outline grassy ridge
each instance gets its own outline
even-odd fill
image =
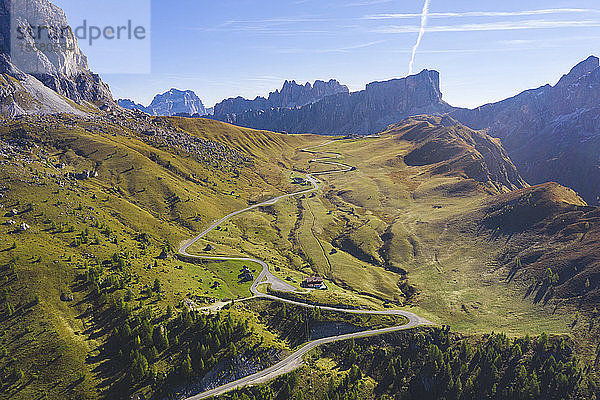
[[[249,283],[237,282],[241,262],[208,262],[194,266],[171,257],[180,244],[225,214],[276,195],[301,190],[289,177],[321,168],[298,149],[325,141],[315,136],[291,136],[251,130],[207,120],[176,118],[110,119],[100,122],[65,116],[20,118],[0,126],[0,207],[0,321],[0,389],[14,398],[35,398],[47,393],[49,398],[113,398],[131,389],[151,396],[200,376],[221,357],[228,359],[239,353],[267,357],[296,345],[304,320],[275,318],[283,311],[272,307],[236,305],[213,322],[185,311],[183,300],[198,303],[248,296]],[[199,254],[247,255],[267,261],[276,275],[297,286],[306,275],[323,274],[329,289],[298,296],[319,304],[340,304],[379,309],[404,305],[432,321],[449,324],[463,333],[502,331],[512,337],[543,332],[572,334],[586,357],[594,357],[596,332],[591,309],[576,315],[577,305],[554,296],[536,300],[539,293],[561,293],[573,285],[592,296],[597,286],[592,273],[567,273],[576,257],[560,258],[571,249],[584,260],[595,260],[596,212],[577,202],[575,194],[532,187],[502,195],[510,186],[510,164],[487,165],[479,143],[481,137],[454,125],[448,137],[435,120],[406,122],[379,138],[339,140],[323,149],[343,153],[342,162],[357,166],[357,171],[323,176],[324,185],[316,194],[290,199],[235,217],[189,249]],[[340,370],[338,359],[313,360],[313,366],[339,383],[349,378],[350,371]],[[204,327],[214,323],[224,332],[238,329],[240,346],[232,348],[209,337]],[[555,193],[536,221],[523,221],[523,212],[536,205],[529,192]],[[358,379],[357,396],[371,395],[380,383],[378,375]],[[161,329],[167,327],[169,347],[153,352],[154,338],[135,340]],[[429,160],[422,149],[435,143],[442,159]],[[364,326],[392,321],[341,321],[338,315],[326,317],[330,320]],[[128,350],[122,356],[105,349],[115,339]],[[216,342],[210,352],[194,344],[197,337]],[[566,260],[564,269],[552,266],[552,274],[544,277],[549,263]],[[98,172],[86,180],[72,177],[84,171]],[[501,182],[481,171],[503,171]],[[114,330],[127,322],[133,335]],[[529,256],[556,249],[551,258]],[[439,140],[431,142],[423,132],[434,132]],[[515,268],[517,255],[523,268]]]
[[[220,262],[199,266],[182,263],[169,256],[183,239],[187,239],[211,220],[264,196],[279,192],[288,183],[286,166],[270,164],[273,150],[284,161],[295,153],[298,138],[266,133],[252,132],[209,121],[194,121],[186,135],[206,135],[202,139],[225,146],[231,141],[236,142],[240,150],[227,148],[226,157],[237,153],[244,163],[231,163],[226,159],[205,160],[198,154],[187,153],[178,148],[152,145],[142,133],[117,124],[102,124],[67,116],[22,118],[4,123],[0,129],[3,156],[0,177],[2,214],[0,232],[0,316],[2,320],[0,374],[2,392],[17,398],[35,398],[44,393],[50,398],[102,398],[115,376],[101,372],[97,351],[107,342],[109,333],[96,310],[96,300],[78,284],[78,278],[90,268],[108,262],[100,280],[125,282],[126,289],[116,291],[130,300],[133,311],[143,303],[159,316],[165,313],[167,306],[176,307],[186,296],[196,300],[234,298],[249,294],[249,284],[238,284],[235,271],[242,267],[235,262]],[[158,120],[154,123],[163,130],[165,125],[181,134],[185,120]],[[70,173],[80,173],[85,170],[97,171],[97,177],[81,180],[65,177]],[[161,296],[148,298],[147,291],[158,278],[161,285]],[[27,224],[28,230],[18,232],[20,224]],[[222,137],[227,137],[223,144],[217,141]]]
[[[461,126],[443,127],[434,118],[430,121],[408,121],[379,138],[339,140],[321,150],[342,153],[341,162],[357,166],[357,171],[321,177],[326,183],[319,195],[277,205],[260,213],[235,220],[228,232],[246,232],[254,245],[245,248],[250,254],[259,255],[260,249],[274,246],[276,251],[267,250],[271,261],[296,280],[300,278],[282,268],[291,266],[306,275],[320,273],[325,276],[332,287],[339,287],[351,296],[347,299],[337,295],[338,302],[381,306],[387,301],[413,305],[417,311],[431,320],[448,324],[466,333],[502,331],[512,335],[538,334],[543,331],[572,334],[587,357],[595,357],[597,332],[593,320],[593,307],[578,314],[579,304],[550,296],[545,302],[536,299],[548,267],[561,272],[555,292],[574,293],[568,288],[573,285],[587,293],[591,305],[597,284],[592,271],[596,239],[594,211],[573,200],[578,196],[564,188],[554,194],[547,188],[526,188],[504,194],[508,187],[522,185],[520,179],[511,180],[512,167],[496,144]],[[517,215],[535,215],[525,210],[510,218],[524,224],[525,233],[519,236],[502,231],[508,224],[492,227],[490,218],[515,198],[532,190],[548,193],[553,206],[537,221],[528,221]],[[405,156],[431,142],[439,146],[441,159],[416,161]],[[515,257],[520,256],[524,266],[535,254],[540,260],[514,276]],[[481,165],[484,171],[503,171],[502,181],[476,173],[473,165]],[[334,302],[332,291],[311,293],[313,302]],[[213,238],[221,243],[236,243],[236,235],[219,232]],[[480,140],[492,151],[499,151],[496,159],[483,157]],[[542,236],[536,224],[545,218],[548,229]],[[588,269],[572,269],[577,260],[585,260]],[[464,144],[445,153],[444,145]],[[428,132],[441,140],[437,142],[428,139]],[[322,167],[317,164],[310,168],[317,171]],[[563,285],[569,275],[575,278]],[[538,257],[545,252],[553,257]],[[570,257],[565,249],[574,249]],[[562,230],[561,237],[553,236]],[[559,204],[573,204],[565,208]]]

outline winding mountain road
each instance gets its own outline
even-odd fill
[[[288,194],[278,196],[268,200],[231,213],[215,222],[197,236],[183,244],[179,249],[179,253],[186,257],[205,260],[228,260],[254,262],[262,266],[262,270],[250,288],[254,298],[263,298],[309,308],[318,307],[303,302],[291,300],[260,292],[257,287],[261,283],[270,283],[272,288],[279,291],[297,292],[297,289],[278,278],[270,272],[268,264],[262,260],[244,257],[205,256],[188,253],[188,249],[218,226],[238,215],[265,206],[273,205],[281,200],[310,193],[320,189],[319,180],[314,176],[353,171],[356,167],[330,160],[340,158],[341,154],[330,152],[321,152],[309,150],[325,146],[336,140],[332,140],[322,144],[300,150],[312,154],[323,154],[322,157],[311,159],[309,163],[320,163],[334,166],[340,168],[307,174],[306,179],[312,187],[308,189]],[[327,306],[318,306],[319,309],[356,314],[381,315],[398,315],[407,318],[408,322],[403,325],[374,330],[370,330],[324,338],[309,342],[283,360],[274,365],[259,372],[207,391],[190,397],[185,400],[197,400],[219,395],[244,386],[265,382],[293,370],[302,364],[302,357],[311,350],[323,344],[339,341],[399,331],[425,325],[431,325],[431,322],[411,312],[400,310],[383,310],[379,311],[346,309]]]

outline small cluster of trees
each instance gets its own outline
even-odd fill
[[[547,268],[544,275],[544,281],[549,285],[554,285],[559,282],[560,278],[558,274],[553,272],[551,268]]]
[[[362,379],[363,375],[359,367],[355,364],[353,364],[345,375],[343,375],[341,380],[337,382],[331,377],[328,383],[327,390],[322,397],[323,400],[360,400],[360,394],[357,383]]]
[[[72,247],[77,247],[81,245],[82,244],[92,244],[96,245],[100,244],[100,240],[97,234],[93,233],[95,234],[90,235],[89,229],[87,227],[77,235],[74,239],[72,243]]]
[[[308,399],[331,400],[361,400],[361,392],[358,384],[362,377],[362,373],[358,367],[354,365],[336,381],[332,376],[327,383],[326,389],[317,391],[299,384],[298,371],[293,372],[278,378],[266,386],[253,387],[249,387],[225,394],[221,398],[225,400],[303,400]]]
[[[152,382],[157,390],[204,373],[217,364],[217,360],[223,357],[235,357],[241,351],[248,350],[243,339],[251,333],[247,322],[234,320],[230,314],[207,315],[184,308],[178,314],[169,304],[164,315],[155,315],[151,307],[144,307],[142,302],[134,303],[134,294],[127,286],[132,280],[131,275],[119,271],[119,265],[127,259],[127,255],[115,254],[108,264],[113,268],[109,269],[100,265],[89,267],[83,277],[89,287],[96,304],[96,310],[107,327],[111,327],[111,333],[104,348],[107,357],[113,361],[116,371],[122,371],[134,388]],[[161,293],[162,287],[158,277],[149,288],[150,292]],[[168,363],[159,363],[160,359],[169,359]]]
[[[164,381],[185,380],[205,372],[217,363],[217,352],[222,356],[236,356],[238,350],[235,344],[248,334],[248,328],[246,324],[234,322],[231,317],[209,316],[184,309],[177,317],[157,325],[153,324],[152,314],[150,308],[144,308],[141,312],[129,316],[121,327],[115,327],[107,348],[119,365],[127,370],[132,382],[138,382],[150,378],[156,382]],[[166,354],[174,356],[179,360],[176,367],[161,373],[153,364]]]
[[[395,346],[378,346],[367,343],[362,345],[347,344],[343,352],[331,350],[329,355],[338,358],[341,363],[350,367],[351,371],[357,368],[367,371],[377,380],[376,395],[381,396],[396,394],[405,399],[435,398],[458,399],[567,399],[585,397],[593,387],[586,386],[583,371],[563,338],[550,340],[545,333],[535,339],[525,338],[509,339],[503,334],[490,334],[479,340],[462,339],[451,334],[448,329],[431,329],[415,334],[402,333],[397,335]],[[348,376],[356,376],[355,371]]]
[[[309,340],[310,340],[310,329],[316,323],[323,320],[323,311],[319,308],[310,308],[288,305],[284,303],[273,303],[270,307],[270,311],[266,313],[267,323],[270,329],[277,331],[284,339],[289,340],[293,347]]]
[[[133,307],[120,296],[111,296],[106,306],[109,314],[117,316],[118,324],[116,321],[106,348],[111,357],[121,369],[126,369],[132,382],[139,382],[150,378],[154,381],[181,379],[187,379],[205,372],[217,363],[217,353],[228,356],[236,356],[239,349],[235,344],[249,334],[248,325],[232,319],[229,315],[225,317],[220,314],[212,316],[183,309],[174,319],[154,318],[151,308],[145,307],[136,312]],[[166,373],[161,373],[153,364],[166,354],[176,357],[179,365]],[[167,314],[172,313],[172,308],[168,308]]]
[[[213,367],[219,358],[224,357],[230,358],[235,357],[243,350],[241,340],[249,334],[250,330],[247,322],[234,321],[229,313],[226,317],[220,314],[213,316],[188,311],[184,309],[172,323],[180,329],[179,341],[182,345],[183,363],[182,376],[186,378],[193,375],[199,375]],[[187,368],[189,364],[191,370]]]
[[[144,380],[150,376],[157,379],[158,371],[150,368],[152,362],[157,361],[161,353],[169,348],[168,332],[163,325],[154,326],[152,311],[149,307],[142,308],[138,313],[134,313],[131,308],[127,307],[124,313],[122,309],[110,310],[114,312],[120,312],[124,323],[120,326],[116,326],[113,330],[110,338],[107,343],[106,350],[113,355],[113,359],[118,366],[127,370],[133,382]],[[119,307],[115,304],[110,304],[108,308]]]
[[[61,223],[57,223],[53,221],[47,221],[45,222],[50,224],[50,230],[54,233],[70,233],[75,231],[75,229],[72,225],[70,226],[65,225],[67,224]]]
[[[102,234],[107,237],[110,237],[112,234],[112,228],[107,224],[98,220],[94,220],[93,224],[92,222],[92,227],[97,228],[100,232]]]
[[[18,274],[15,268],[17,260],[16,258],[12,258],[9,262],[1,266],[0,269],[0,316],[9,317],[13,316],[15,312],[15,306],[11,303],[10,299],[9,294],[12,291],[9,286],[13,282],[18,280]]]

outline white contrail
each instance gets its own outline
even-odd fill
[[[429,10],[430,0],[425,0],[421,16],[421,25],[417,40],[414,46],[413,46],[411,59],[409,65],[409,75],[413,75],[413,66],[417,50],[421,42],[423,36],[425,32]]]

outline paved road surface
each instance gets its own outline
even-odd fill
[[[308,343],[286,358],[271,367],[259,372],[213,389],[188,398],[187,400],[198,400],[226,393],[226,392],[252,384],[256,384],[268,381],[278,376],[291,371],[302,364],[302,357],[311,350],[321,345],[332,342],[388,333],[416,327],[423,324],[418,321],[412,321],[404,325],[374,330],[365,331],[319,339]]]
[[[179,250],[180,254],[193,258],[209,260],[229,260],[253,262],[262,265],[262,270],[252,285],[251,290],[254,298],[265,298],[294,305],[311,308],[317,307],[298,301],[290,300],[267,294],[258,291],[258,284],[263,283],[270,283],[275,290],[293,292],[299,292],[296,288],[279,279],[270,272],[268,264],[262,260],[244,257],[203,256],[187,253],[190,247],[220,225],[239,214],[265,206],[276,204],[280,200],[313,192],[319,189],[319,180],[314,176],[353,171],[354,167],[349,165],[329,160],[333,158],[340,158],[341,154],[335,153],[313,151],[308,148],[301,150],[313,154],[322,153],[322,157],[311,159],[310,163],[320,163],[334,166],[339,168],[305,175],[312,188],[292,193],[278,196],[261,203],[233,212],[210,225],[207,229],[191,240],[184,243]],[[259,372],[188,398],[187,400],[198,400],[222,394],[237,388],[268,381],[278,376],[291,371],[302,364],[302,357],[311,350],[323,344],[344,340],[382,334],[412,328],[423,325],[431,325],[431,322],[413,313],[402,310],[385,310],[379,311],[346,309],[326,306],[318,306],[322,310],[328,310],[356,314],[381,315],[399,315],[407,318],[408,322],[404,325],[329,337],[316,340],[308,343],[283,360],[272,366]],[[310,148],[316,148],[331,144],[333,140]]]

